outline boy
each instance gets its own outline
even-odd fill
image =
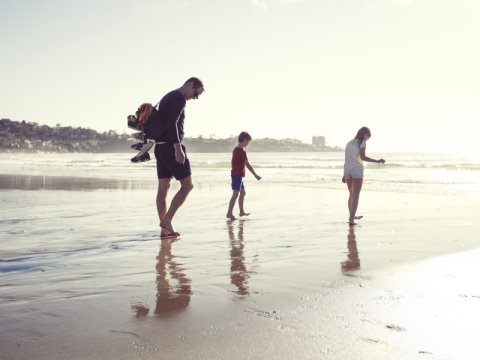
[[[240,216],[248,216],[249,214],[244,212],[244,199],[246,194],[243,182],[243,177],[245,177],[246,167],[258,181],[262,178],[256,174],[253,168],[248,161],[246,152],[246,148],[252,140],[251,136],[246,132],[241,132],[238,138],[238,143],[233,151],[231,164],[232,164],[231,176],[232,180],[232,187],[233,193],[229,203],[228,211],[226,217],[231,220],[235,220],[236,219],[232,212],[238,197],[239,199]]]

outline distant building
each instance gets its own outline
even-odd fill
[[[323,148],[326,146],[325,141],[325,137],[323,136],[313,136],[312,139],[312,145],[316,148]]]

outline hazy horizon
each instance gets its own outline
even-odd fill
[[[459,153],[476,156],[476,124],[480,118],[480,70],[480,47],[475,45],[480,34],[480,4],[471,0],[448,1],[444,0],[243,0],[235,2],[207,0],[200,3],[183,0],[138,0],[65,2],[57,0],[33,1],[0,0],[0,38],[2,45],[0,102],[0,117],[18,121],[23,120],[40,124],[85,127],[100,131],[128,132],[125,119],[143,102],[157,102],[165,93],[178,87],[191,75],[203,80],[206,90],[199,100],[187,102],[186,137],[228,137],[246,129],[255,138],[295,138],[309,143],[313,135],[325,136],[328,145],[343,147],[362,125],[372,129],[369,151],[387,151]]]

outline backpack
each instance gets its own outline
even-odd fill
[[[134,115],[129,115],[127,118],[127,123],[130,128],[141,131],[145,139],[158,140],[166,131],[166,125],[162,118],[158,109],[159,103],[154,106],[150,103],[142,103]]]
[[[141,104],[136,113],[136,117],[137,117],[140,124],[145,125],[148,121],[153,112],[154,113],[157,112],[157,109],[149,103],[144,103],[142,104]]]

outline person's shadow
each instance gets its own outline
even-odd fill
[[[175,256],[172,254],[171,247],[175,239],[162,240],[159,253],[157,257],[156,272],[156,286],[157,290],[156,297],[156,302],[154,312],[155,316],[161,316],[165,314],[184,309],[189,305],[192,293],[191,288],[191,280],[185,275],[184,270],[175,260]],[[139,318],[146,316],[150,309],[144,305],[135,305],[131,307],[136,317]]]
[[[360,262],[359,253],[357,247],[356,237],[355,233],[355,229],[352,225],[349,229],[349,232],[347,237],[348,241],[347,240],[348,256],[347,254],[348,259],[342,262],[341,263],[341,267],[343,273],[356,270],[360,269]]]
[[[244,225],[247,220],[238,220],[238,229],[237,236],[235,236],[233,222],[228,222],[227,226],[230,243],[230,258],[231,262],[230,269],[230,274],[231,284],[237,288],[235,292],[236,294],[244,296],[249,294],[248,282],[249,276],[245,263],[245,259],[243,251],[244,249]]]

